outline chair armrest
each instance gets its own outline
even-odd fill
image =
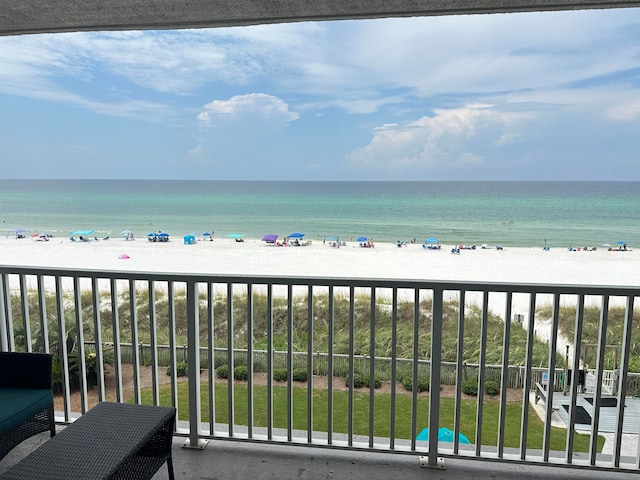
[[[21,388],[52,389],[52,358],[51,354],[35,353],[5,352],[0,352],[0,388]]]

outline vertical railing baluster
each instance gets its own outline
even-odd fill
[[[14,350],[9,348],[10,343],[9,340],[10,332],[8,329],[8,322],[6,304],[6,291],[7,293],[6,283],[8,280],[8,276],[4,273],[0,275],[0,351],[4,352]]]
[[[454,446],[453,453],[458,455],[459,449],[461,415],[462,385],[464,378],[465,359],[464,358],[464,342],[465,328],[464,324],[465,316],[465,301],[466,291],[462,289],[459,293],[458,330],[458,337],[456,359],[456,378],[454,422]]]
[[[598,332],[597,361],[596,368],[596,376],[595,391],[593,401],[593,411],[591,429],[591,435],[589,449],[589,461],[591,465],[595,465],[597,454],[597,446],[599,422],[602,390],[602,384],[604,365],[606,345],[609,303],[609,296],[605,294],[602,298],[602,303],[600,321]]]
[[[520,459],[525,461],[527,454],[528,427],[529,417],[530,393],[532,384],[531,380],[532,364],[533,363],[532,356],[533,349],[535,342],[535,319],[536,297],[536,293],[531,293],[529,297],[529,310],[527,326],[527,338],[525,358],[525,367],[523,391],[522,410],[520,440]]]
[[[59,357],[60,376],[61,386],[63,394],[64,416],[65,423],[70,421],[70,385],[68,373],[69,368],[66,327],[64,305],[64,296],[61,277],[58,274],[55,278],[56,300],[58,323],[58,351],[54,353]]]
[[[353,429],[354,425],[353,421],[354,409],[354,377],[355,371],[354,366],[354,348],[355,326],[355,290],[354,286],[349,286],[349,333],[348,350],[349,360],[348,373],[349,377],[348,386],[348,407],[347,411],[348,419],[347,433],[348,437],[348,446],[353,446],[353,439],[354,433]]]
[[[413,312],[413,327],[412,370],[411,408],[410,447],[412,451],[416,450],[417,410],[418,402],[418,390],[419,348],[420,316],[420,289],[414,289]],[[435,432],[430,427],[429,432]],[[437,439],[437,429],[435,433]]]
[[[247,393],[247,435],[249,439],[253,438],[254,406],[253,395],[254,397],[254,383],[253,379],[254,369],[254,354],[253,347],[254,325],[253,288],[253,284],[249,283],[247,286],[247,365],[248,372]]]
[[[287,438],[288,442],[292,442],[293,420],[293,382],[292,378],[293,372],[293,319],[294,311],[293,286],[289,283],[287,286],[287,341],[287,421]]]
[[[42,352],[46,353],[50,353],[48,325],[46,298],[46,289],[43,275],[37,275],[37,281],[38,301],[39,307],[40,343]],[[2,300],[0,297],[0,316],[2,311]]]
[[[175,293],[175,285],[173,281],[169,281],[167,286],[168,304],[168,321],[170,357],[170,374],[171,396],[171,406],[177,409],[179,414],[179,405],[177,381],[177,357],[176,334],[176,316]]]
[[[488,323],[488,305],[489,293],[486,289],[483,293],[483,300],[481,326],[480,343],[480,353],[478,379],[478,385],[477,406],[475,450],[476,456],[481,456],[482,442],[482,431],[483,415],[484,395],[485,373],[487,352],[486,351],[487,345]]]
[[[99,401],[105,401],[105,377],[104,360],[102,336],[102,329],[100,307],[100,294],[98,278],[93,277],[91,281],[92,304],[93,310],[94,345],[96,358],[95,359],[95,364],[97,379],[98,397]]]
[[[84,334],[84,330],[82,310],[81,295],[80,278],[76,276],[73,278],[74,292],[75,317],[77,341],[77,362],[79,370],[80,395],[81,405],[81,412],[84,413],[88,410],[88,402],[87,398],[88,394],[87,381],[87,373],[85,355]]]
[[[505,445],[504,446],[505,427],[507,411],[507,397],[508,383],[509,361],[510,339],[511,318],[512,304],[512,291],[506,293],[506,300],[503,339],[503,352],[501,370],[500,399],[499,415],[498,438],[497,451],[499,459],[503,457]]]
[[[234,347],[234,310],[233,287],[233,283],[227,283],[227,347],[228,369],[227,383],[228,403],[228,433],[229,437],[234,437],[235,412],[235,408],[234,399],[235,395],[234,382],[235,364]]]
[[[333,285],[330,285],[328,291],[328,339],[327,374],[328,376],[327,381],[328,385],[327,392],[327,444],[332,446],[333,440],[333,378],[334,368],[333,364],[334,348],[334,289]]]
[[[631,342],[632,344],[634,297],[629,295],[626,300],[626,304],[623,330],[622,349],[620,363],[620,382],[618,386],[616,414],[616,430],[614,438],[613,461],[613,466],[617,468],[620,466],[620,461],[624,416],[625,400],[628,384],[628,366],[630,358]]]
[[[551,427],[553,408],[552,410],[553,403],[555,380],[555,371],[557,347],[558,326],[560,310],[560,294],[556,293],[553,297],[553,301],[552,322],[549,343],[548,380],[546,392],[544,429],[543,442],[543,460],[547,463],[549,460],[551,437]]]
[[[273,286],[270,282],[267,286],[267,317],[266,321],[267,329],[267,436],[268,440],[273,440],[273,434],[273,378],[274,363],[273,342]]]
[[[138,323],[137,302],[136,281],[133,279],[129,279],[129,305],[131,336],[132,361],[134,390],[134,400],[136,404],[141,403],[140,370],[139,340]]]
[[[6,333],[8,351],[15,351],[15,331],[13,323],[13,317],[11,296],[10,279],[9,275],[3,273],[3,290],[2,294],[4,299],[4,313],[6,317]]]
[[[314,372],[313,354],[314,342],[314,308],[313,286],[309,284],[307,294],[308,309],[307,312],[307,395],[307,442],[312,444],[313,438],[313,412]]]
[[[119,301],[117,284],[117,280],[113,276],[110,280],[111,303],[112,323],[112,331],[114,351],[114,372],[116,385],[116,402],[123,402],[122,368],[122,356],[120,334],[119,309]]]
[[[390,380],[391,384],[390,401],[390,450],[395,450],[396,400],[397,390],[396,392],[397,382],[397,334],[398,312],[398,290],[395,286],[392,291],[392,306],[391,339],[391,376]]]
[[[21,307],[23,330],[24,352],[32,352],[31,327],[30,323],[29,308],[28,289],[26,282],[25,275],[21,274],[19,277],[21,303]]]
[[[215,385],[215,343],[214,324],[215,302],[215,291],[213,283],[208,282],[207,287],[207,337],[208,343],[207,347],[208,357],[208,393],[209,403],[208,407],[209,419],[209,433],[211,436],[215,435],[216,412]]]
[[[375,412],[375,394],[376,372],[375,368],[376,356],[376,289],[371,287],[370,302],[370,323],[369,328],[370,332],[369,345],[369,407],[369,448],[373,448],[374,444],[375,424],[374,420]]]
[[[151,356],[150,360],[152,379],[152,402],[155,406],[160,404],[158,368],[157,343],[157,323],[156,300],[156,286],[154,280],[149,280],[148,285],[149,311],[149,326],[150,342]],[[146,363],[143,358],[143,363]]]
[[[189,416],[189,438],[187,442],[184,446],[188,448],[197,449],[201,449],[205,447],[208,441],[200,439],[201,407],[200,386],[200,362],[199,339],[199,306],[198,291],[196,282],[189,279],[186,283],[186,309],[187,331],[187,360],[188,368],[187,372],[188,380]]]
[[[432,290],[433,297],[432,308],[431,343],[430,356],[430,379],[429,402],[429,414],[428,457],[428,465],[431,467],[438,467],[443,465],[442,459],[438,457],[438,437],[440,414],[440,396],[441,374],[442,348],[443,306],[443,291],[440,287]],[[415,437],[415,431],[412,436]]]
[[[579,294],[577,300],[574,333],[574,339],[573,343],[574,349],[572,367],[572,374],[570,400],[568,415],[568,423],[566,444],[565,453],[565,460],[569,465],[573,460],[574,440],[576,409],[576,405],[578,390],[577,390],[580,361],[582,337],[584,312],[584,294]]]

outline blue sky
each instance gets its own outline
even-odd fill
[[[353,180],[640,180],[640,9],[607,10],[306,23],[200,30],[78,33],[0,37],[0,178]]]

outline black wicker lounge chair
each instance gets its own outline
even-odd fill
[[[52,359],[50,354],[30,353],[0,352],[0,423],[0,459],[7,455],[13,448],[29,437],[42,432],[50,431],[51,436],[55,435],[55,419],[54,414],[51,371]]]

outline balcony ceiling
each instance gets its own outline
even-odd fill
[[[35,33],[110,30],[168,29],[217,27],[308,21],[424,16],[590,9],[639,7],[640,0],[178,0],[0,0],[0,36]]]

